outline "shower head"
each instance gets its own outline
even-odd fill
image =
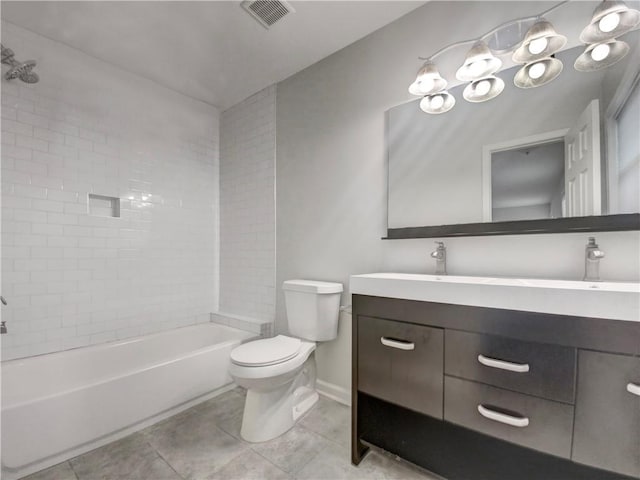
[[[36,73],[32,72],[37,63],[33,60],[28,60],[22,63],[18,63],[11,68],[5,75],[6,80],[12,80],[17,78],[28,83],[33,83],[37,82],[38,78]],[[27,81],[26,79],[31,77],[35,75],[35,81]]]
[[[22,81],[29,84],[33,84],[38,82],[39,80],[39,75],[34,72],[29,71],[31,72],[26,72],[20,75],[18,78]]]
[[[6,72],[5,77],[8,80],[12,80],[18,78],[23,82],[32,84],[39,82],[39,76],[32,70],[36,65],[36,60],[28,60],[21,63],[15,59],[15,55],[12,50],[1,45],[1,60],[2,64],[9,65],[11,68]]]

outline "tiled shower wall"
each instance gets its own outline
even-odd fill
[[[275,111],[276,87],[272,85],[222,113],[220,131],[220,230],[221,234],[220,255],[220,287],[219,308],[222,313],[263,321],[274,321],[275,311],[275,204],[274,196],[275,180]]]
[[[2,80],[2,294],[10,304],[2,309],[2,320],[6,320],[9,334],[2,336],[2,359],[16,358],[119,339],[209,320],[209,313],[217,309],[218,265],[218,111],[213,107],[184,96],[70,48],[2,22],[2,44],[15,50],[17,59],[36,58],[40,83],[32,85]],[[119,198],[120,218],[101,216],[106,211],[88,212],[89,193]]]

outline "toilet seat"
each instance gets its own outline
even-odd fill
[[[241,345],[232,350],[231,355],[231,359],[233,363],[240,366],[255,367],[260,367],[274,365],[282,363],[295,357],[299,353],[302,343],[300,339],[281,335],[275,337],[253,341]]]

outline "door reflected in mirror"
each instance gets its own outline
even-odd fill
[[[483,195],[489,196],[487,207],[484,217],[484,221],[497,221],[526,220],[548,218],[560,218],[566,215],[564,176],[564,141],[554,140],[548,143],[520,146],[510,149],[491,153],[490,162],[491,186],[483,191]]]

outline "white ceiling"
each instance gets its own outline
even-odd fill
[[[2,18],[21,27],[80,50],[90,55],[157,82],[172,89],[220,108],[224,110],[265,87],[284,79],[374,31],[422,5],[426,1],[315,1],[301,0],[290,2],[297,12],[287,16],[267,30],[245,12],[238,1],[126,1],[47,1],[41,2],[21,1],[2,1]]]

